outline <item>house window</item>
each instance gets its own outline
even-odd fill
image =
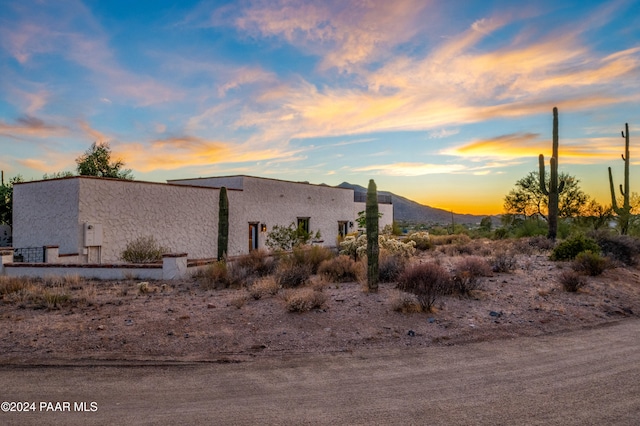
[[[339,221],[338,224],[338,228],[339,232],[338,233],[340,237],[345,237],[348,233],[348,221]]]
[[[310,224],[310,218],[308,217],[298,217],[297,220],[297,226],[298,230],[303,231],[308,234],[310,231],[310,227],[309,222]]]

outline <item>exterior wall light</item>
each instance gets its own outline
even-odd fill
[[[352,221],[349,222],[349,227],[352,228],[353,228],[354,225]]]
[[[267,230],[267,225],[265,224],[261,224],[261,232],[266,232]]]

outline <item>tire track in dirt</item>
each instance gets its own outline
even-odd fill
[[[640,412],[640,320],[630,319],[612,325],[552,335],[443,347],[265,358],[234,364],[186,363],[179,364],[112,363],[38,367],[0,366],[1,396],[2,401],[96,401],[99,411],[85,413],[71,412],[0,413],[0,424],[247,424],[421,424],[444,425],[461,424],[628,425],[637,424]]]

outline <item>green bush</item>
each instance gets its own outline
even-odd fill
[[[121,254],[121,259],[126,262],[131,263],[152,263],[161,261],[163,254],[167,253],[170,251],[158,243],[153,236],[148,236],[144,237],[140,237],[128,243],[127,244],[125,249]]]
[[[572,260],[580,253],[586,251],[590,251],[594,253],[599,253],[600,249],[596,241],[581,234],[578,234],[563,241],[556,246],[551,253],[550,259],[555,261]]]
[[[607,266],[607,259],[596,253],[589,251],[585,251],[578,254],[574,259],[572,267],[574,271],[584,273],[591,276],[597,276],[603,273]]]

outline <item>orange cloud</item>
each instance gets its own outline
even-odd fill
[[[521,158],[534,158],[541,154],[548,158],[551,150],[551,140],[540,139],[538,134],[526,133],[519,133],[498,136],[494,138],[475,141],[443,151],[444,154],[470,158],[514,159]],[[612,143],[612,138],[587,138],[579,139],[560,140],[559,148],[559,155],[563,163],[576,164],[592,164],[607,161],[616,155],[617,149]]]
[[[282,151],[276,148],[268,149],[259,149],[243,144],[236,144],[220,141],[213,141],[191,136],[183,136],[154,140],[148,144],[134,143],[119,146],[118,152],[125,161],[127,166],[143,172],[147,172],[159,169],[166,170],[192,166],[209,166],[213,164],[251,162],[276,159],[285,160],[296,154],[296,151]]]

